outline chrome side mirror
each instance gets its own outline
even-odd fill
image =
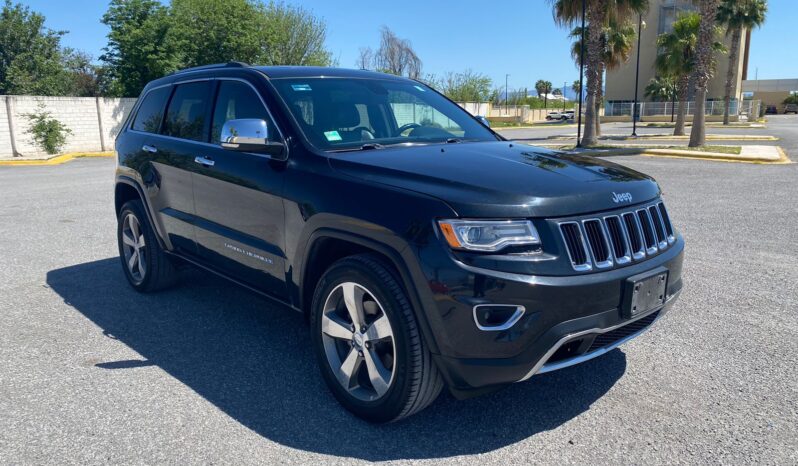
[[[275,155],[282,155],[284,151],[285,147],[283,143],[269,140],[268,128],[265,120],[259,119],[235,119],[226,121],[223,126],[221,132],[221,147],[231,151],[260,152]]]
[[[491,126],[489,121],[486,117],[481,115],[476,115],[475,118],[480,121],[483,125],[489,128]]]

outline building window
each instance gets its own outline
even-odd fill
[[[662,34],[667,32],[671,32],[673,23],[677,20],[679,15],[684,12],[697,11],[697,9],[693,2],[689,0],[673,0],[668,2],[664,5],[660,6],[660,10],[658,28],[658,34]]]

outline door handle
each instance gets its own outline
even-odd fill
[[[213,166],[216,163],[211,159],[206,157],[198,156],[193,160],[197,163],[207,167]]]
[[[156,153],[157,152],[157,148],[153,146],[149,145],[144,145],[143,144],[142,149],[144,152],[152,153]]]

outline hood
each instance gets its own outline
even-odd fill
[[[392,147],[383,149],[337,153],[329,156],[333,169],[357,178],[418,192],[439,198],[447,203],[462,217],[548,217],[567,216],[617,208],[650,200],[660,195],[659,188],[652,178],[622,166],[593,157],[552,151],[547,149],[516,143],[497,141],[488,142]]]

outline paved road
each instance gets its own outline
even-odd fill
[[[780,145],[793,160],[798,160],[798,115],[768,115],[767,128],[760,129],[709,127],[708,134],[753,135],[771,135],[779,138],[779,141],[734,141],[712,140],[707,143],[715,145]],[[497,129],[506,137],[531,143],[553,144],[558,143],[566,144],[575,142],[577,130],[575,126],[560,126],[556,124],[549,127],[538,127],[530,129]],[[687,145],[687,140],[643,139],[641,140],[605,140],[600,143],[619,145],[628,144],[648,144]],[[606,123],[602,125],[603,135],[630,135],[632,131],[632,123]],[[638,126],[637,131],[638,135],[672,133],[673,129]],[[572,141],[562,140],[549,140],[548,137],[566,135],[572,137]],[[691,127],[687,127],[688,136]]]
[[[180,288],[154,295],[138,295],[127,286],[117,261],[111,196],[112,160],[80,160],[58,167],[0,167],[0,464],[42,463],[348,463],[362,460],[470,464],[558,463],[619,464],[661,463],[794,464],[798,461],[798,278],[798,182],[798,165],[765,166],[637,157],[614,159],[659,178],[674,220],[688,241],[684,292],[677,307],[650,332],[618,350],[583,365],[540,376],[491,395],[459,402],[444,394],[432,407],[404,422],[381,427],[366,424],[347,414],[326,391],[306,343],[308,330],[299,315],[198,271],[187,273]]]

